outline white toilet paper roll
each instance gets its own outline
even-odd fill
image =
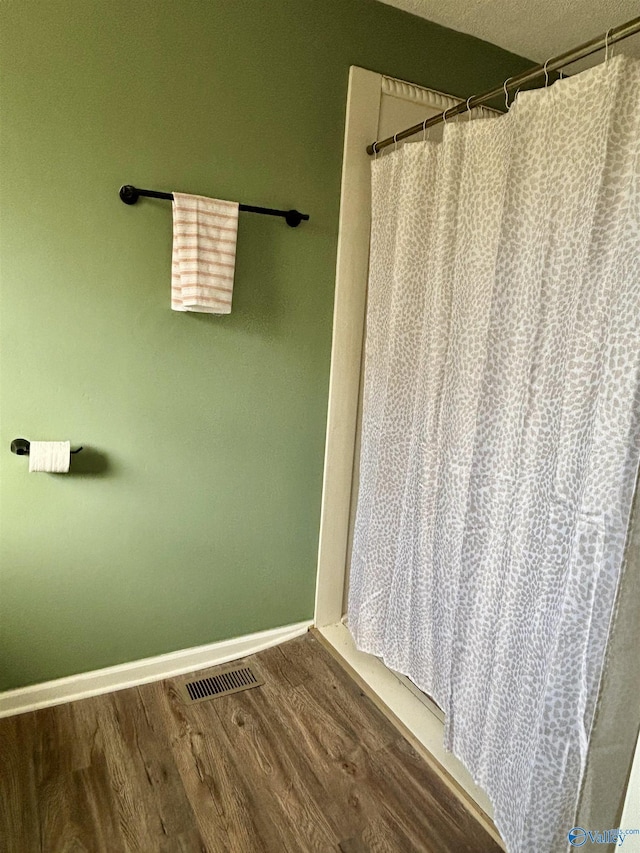
[[[70,465],[70,441],[31,441],[29,451],[29,472],[39,472],[68,473]]]

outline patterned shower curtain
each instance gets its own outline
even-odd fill
[[[373,213],[359,494],[350,580],[348,623],[359,649],[377,655],[433,697],[446,713],[445,742],[488,794],[509,853],[555,853],[567,850],[583,773],[623,557],[640,447],[640,62],[620,57],[542,90],[521,93],[506,116],[447,124],[442,143],[414,142],[373,162]]]

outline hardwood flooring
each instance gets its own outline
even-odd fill
[[[264,686],[188,706],[175,689],[185,676],[0,720],[0,852],[7,853],[281,853],[500,853],[498,845],[311,634],[247,658],[266,680]]]

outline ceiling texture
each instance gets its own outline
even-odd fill
[[[475,36],[538,63],[564,52],[640,15],[640,2],[636,0],[380,0],[386,3],[449,28]],[[613,49],[615,54],[623,53],[640,57],[640,33],[617,44]],[[601,60],[603,54],[599,54],[587,64],[593,64]],[[581,69],[575,64],[566,68],[571,73]]]

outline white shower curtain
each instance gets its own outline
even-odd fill
[[[359,494],[350,580],[348,624],[360,649],[381,657],[433,696],[446,713],[445,741],[492,798],[496,822],[511,853],[554,853],[568,849],[567,833],[572,829],[624,551],[640,441],[640,63],[621,57],[538,91],[520,93],[507,116],[446,124],[443,143],[415,142],[373,162],[373,213]]]

